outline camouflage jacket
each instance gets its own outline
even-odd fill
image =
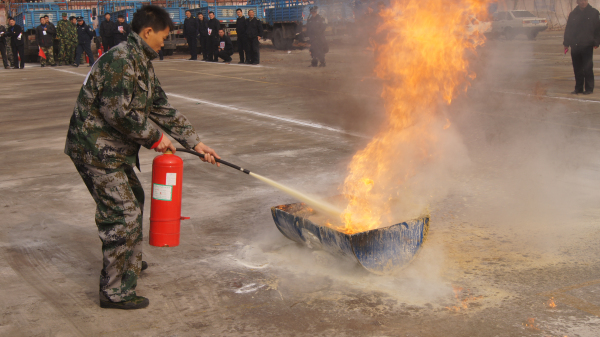
[[[200,143],[200,138],[186,117],[170,106],[167,97],[155,75],[151,60],[159,56],[136,33],[131,32],[126,43],[113,47],[94,64],[81,89],[71,118],[64,152],[75,161],[103,168],[116,168],[124,164],[132,166],[137,163],[137,157],[140,146],[150,148],[161,139],[162,133],[151,121],[158,125],[186,148],[190,149]]]
[[[76,27],[72,22],[65,20],[60,20],[57,25],[56,32],[56,38],[63,40],[63,39],[76,44],[77,42],[77,34]]]

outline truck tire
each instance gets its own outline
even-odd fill
[[[293,38],[288,38],[284,39],[284,47],[283,49],[288,51],[292,49],[293,45]]]
[[[530,40],[535,40],[539,32],[539,31],[532,30],[527,33],[527,38]]]
[[[283,50],[285,48],[284,44],[283,33],[281,28],[276,28],[273,33],[273,37],[272,41],[275,48],[275,49],[279,50]]]
[[[508,40],[512,40],[516,37],[517,33],[515,30],[510,27],[506,27],[504,31],[505,38]]]

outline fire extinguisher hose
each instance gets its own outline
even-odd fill
[[[223,160],[215,158],[215,161],[222,164],[233,168],[247,174],[250,174],[250,171],[241,167]],[[201,158],[204,158],[204,154],[195,151],[182,148],[176,148],[176,151],[179,151],[192,154],[197,156]]]

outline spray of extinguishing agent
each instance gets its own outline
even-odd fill
[[[153,162],[152,179],[152,195],[150,225],[150,245],[162,247],[173,247],[179,245],[180,220],[189,219],[181,216],[183,161],[180,157],[173,155],[171,150],[162,155],[155,157]],[[236,165],[220,159],[215,158],[215,161],[238,170],[274,187],[324,213],[336,217],[341,216],[342,210],[322,200],[305,194],[285,185],[281,184]],[[175,150],[192,154],[204,159],[204,154],[191,150],[178,148]]]

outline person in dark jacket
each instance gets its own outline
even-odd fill
[[[115,29],[113,33],[113,39],[115,46],[121,43],[122,42],[127,41],[127,38],[131,31],[130,26],[129,24],[125,22],[125,19],[123,15],[118,15],[117,24],[115,25]]]
[[[209,40],[207,20],[204,19],[203,13],[199,12],[197,15],[198,25],[198,36],[200,41],[201,49],[202,49],[203,61],[209,60],[208,59],[208,46]]]
[[[116,27],[115,22],[111,21],[111,17],[108,13],[104,15],[105,20],[101,22],[99,29],[102,44],[105,52],[106,52],[115,45],[114,40],[114,34]]]
[[[593,50],[597,48],[600,44],[600,12],[588,4],[588,0],[577,0],[578,5],[569,15],[564,34],[564,44],[565,54],[570,46],[575,79],[575,89],[571,94],[592,94],[594,87],[593,58]]]
[[[217,45],[219,41],[219,37],[218,32],[220,28],[220,22],[215,18],[215,14],[211,11],[209,14],[209,20],[207,24],[208,28],[209,39],[208,44],[208,62],[218,62],[217,49]]]
[[[249,17],[247,23],[247,36],[249,40],[248,50],[249,52],[250,64],[258,65],[260,62],[260,53],[259,49],[260,41],[263,35],[263,29],[261,21],[255,18],[255,14],[253,10],[249,10],[248,13]]]
[[[40,21],[40,25],[36,27],[36,39],[40,48],[43,52],[47,58],[40,57],[40,61],[41,67],[45,67],[46,63],[54,67],[56,64],[54,61],[54,52],[53,47],[54,37],[56,32],[54,26],[49,25],[45,18],[41,16]]]
[[[237,42],[239,57],[239,63],[241,64],[245,63],[245,61],[250,59],[248,51],[249,40],[247,34],[247,19],[244,17],[242,9],[238,8],[236,12],[238,16],[236,23]]]
[[[14,61],[15,69],[19,69],[19,56],[20,58],[20,68],[24,70],[24,60],[25,56],[24,51],[24,41],[23,32],[21,26],[16,24],[15,18],[9,18],[9,27],[6,33],[6,36],[11,38],[11,45]]]
[[[188,60],[197,60],[197,37],[198,33],[199,23],[197,19],[192,17],[190,9],[185,11],[186,18],[183,25],[183,34],[188,44],[190,52],[191,58]]]
[[[325,55],[328,51],[328,46],[325,37],[326,24],[324,18],[318,14],[318,7],[316,6],[310,8],[310,16],[307,22],[307,34],[310,40],[310,51],[312,59],[311,66],[315,67],[319,64],[320,67],[325,67]]]
[[[86,24],[82,17],[77,17],[77,26],[78,44],[76,50],[76,55],[75,62],[72,66],[78,67],[82,55],[84,51],[88,55],[90,68],[94,63],[94,57],[91,50],[91,41],[96,35],[94,29]]]
[[[232,60],[231,55],[233,55],[233,45],[230,38],[224,32],[223,28],[221,28],[218,33],[219,35],[219,41],[217,47],[217,59],[222,58],[226,63],[230,63]]]
[[[0,26],[0,53],[2,57],[2,61],[5,69],[9,69],[9,65],[6,48],[6,30],[5,26],[1,25]]]

